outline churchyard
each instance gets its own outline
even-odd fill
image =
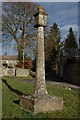
[[[79,105],[80,105],[79,101],[80,95],[80,89],[74,89],[67,86],[63,86],[59,85],[49,84],[46,79],[46,74],[52,75],[52,82],[62,80],[62,81],[59,82],[64,82],[63,80],[67,80],[65,82],[72,83],[70,84],[80,85],[78,84],[80,69],[78,64],[80,61],[80,48],[78,48],[78,45],[72,27],[69,28],[69,32],[67,36],[66,37],[65,42],[61,40],[62,38],[60,32],[60,30],[56,22],[54,22],[53,27],[52,25],[47,33],[48,29],[44,29],[47,27],[47,19],[48,15],[44,9],[44,7],[33,3],[19,3],[19,5],[15,3],[13,4],[10,3],[6,4],[7,3],[3,4],[3,6],[4,11],[6,12],[5,5],[9,5],[11,6],[10,12],[12,11],[13,12],[9,15],[8,13],[7,23],[5,20],[6,20],[6,16],[3,11],[4,16],[3,19],[4,26],[3,32],[6,32],[4,31],[6,27],[9,29],[8,31],[14,39],[16,43],[17,51],[18,54],[16,64],[12,66],[7,59],[7,54],[5,54],[5,60],[3,63],[3,57],[1,61],[3,66],[2,65],[1,71],[2,69],[2,79],[0,79],[2,82],[2,119],[6,118],[14,119],[19,118],[19,119],[23,118],[28,119],[33,119],[31,118],[37,119],[44,118],[42,119],[57,118],[73,118],[79,118],[80,116],[80,109]],[[10,19],[12,19],[12,22],[8,17],[12,14],[13,16],[13,20],[11,15]],[[16,17],[18,18],[18,22],[16,22],[15,14],[17,15]],[[13,25],[9,25],[10,20]],[[19,34],[20,30],[22,32]],[[3,37],[4,41],[6,40]],[[27,56],[31,54],[31,56]],[[11,57],[9,60],[11,61]],[[13,64],[14,62],[12,58]]]
[[[67,87],[54,86],[50,86],[52,85],[47,84],[47,89],[49,94],[53,96],[58,96],[63,97],[64,105],[63,110],[59,111],[58,110],[54,112],[50,112],[44,113],[41,112],[35,115],[33,113],[26,111],[22,109],[20,109],[19,102],[19,96],[23,94],[23,93],[29,95],[29,94],[33,94],[34,92],[34,85],[35,85],[33,81],[34,80],[30,80],[30,82],[26,77],[26,80],[23,76],[22,78],[18,77],[17,78],[15,77],[3,77],[2,82],[2,117],[5,118],[25,118],[27,119],[32,118],[36,118],[34,119],[39,118],[39,119],[42,118],[47,118],[45,119],[54,118],[78,118],[79,116],[79,101],[80,93],[76,90],[71,89],[71,90],[65,88]]]

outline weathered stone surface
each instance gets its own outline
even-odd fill
[[[7,71],[8,68],[5,68],[3,65],[2,70],[2,75],[4,76],[8,76]]]
[[[15,68],[8,68],[7,71],[7,76],[15,76]]]
[[[16,76],[28,76],[29,74],[29,70],[27,69],[16,69]]]
[[[32,96],[20,96],[20,107],[24,109],[26,109],[33,112],[34,110],[34,100],[30,97]]]
[[[38,34],[37,49],[37,60],[36,64],[37,62],[36,67],[36,82],[35,93],[31,96],[24,96],[24,95],[20,97],[20,107],[24,109],[26,109],[35,113],[44,112],[49,112],[58,110],[62,110],[63,108],[63,99],[59,97],[55,97],[55,96],[53,97],[49,95],[48,95],[45,82],[45,65],[44,50],[44,26],[42,25],[37,25],[38,27]],[[44,13],[43,15],[39,15],[39,18],[37,18],[41,21],[42,19],[44,22],[43,17],[44,19]],[[38,15],[37,13],[36,15]]]
[[[2,67],[2,75],[5,76],[15,76],[15,68],[8,68]]]
[[[36,80],[37,78],[36,84],[35,93],[38,94],[44,93],[45,95],[47,93],[45,81],[45,64],[44,51],[44,29],[41,25],[39,28],[38,26],[38,36],[37,49],[37,58],[36,71]]]
[[[0,61],[0,76],[2,76],[2,63]]]
[[[6,76],[28,76],[29,74],[29,70],[27,69],[21,69],[11,68],[7,68],[4,66],[3,65],[0,69],[0,77],[1,75]]]
[[[17,62],[15,61],[10,61],[9,60],[8,67],[13,68],[15,68],[17,64]]]
[[[58,110],[62,110],[63,108],[63,99],[59,97],[55,97],[54,95],[54,97],[47,95],[49,96],[42,96],[44,97],[39,96],[35,97],[36,96],[21,96],[20,99],[20,104],[21,108],[26,109],[30,111],[31,111],[36,114],[36,113],[43,112],[50,112]]]

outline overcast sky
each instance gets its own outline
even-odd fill
[[[48,14],[47,20],[50,26],[53,25],[54,21],[55,22],[59,25],[60,31],[62,35],[62,40],[63,40],[65,39],[67,34],[68,34],[69,28],[72,27],[75,33],[77,32],[78,34],[78,3],[76,2],[38,2],[39,5],[43,5],[44,7],[44,9]],[[16,52],[14,52],[11,48],[9,51],[9,54],[16,54]]]

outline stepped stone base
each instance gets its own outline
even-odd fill
[[[37,97],[33,96],[26,96],[22,95],[24,96],[20,96],[20,107],[27,110],[32,112],[36,114],[36,113],[43,112],[49,112],[58,110],[62,110],[63,108],[63,99],[60,97],[53,97],[48,95],[46,96],[40,97],[42,96],[35,96]]]

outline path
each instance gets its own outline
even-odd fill
[[[60,82],[48,81],[47,80],[47,84],[49,84],[53,86],[61,86],[66,88],[66,89],[70,88],[68,89],[72,88],[70,89],[75,89],[80,91],[80,86],[78,86],[71,84]]]
[[[61,86],[66,88],[67,89],[75,89],[80,91],[80,86],[75,85],[63,82],[58,81],[58,79],[55,79],[52,75],[52,78],[50,75],[51,78],[48,77],[46,80],[46,83],[51,85],[54,86]],[[15,79],[20,81],[23,82],[32,82],[30,83],[35,84],[36,83],[36,79],[31,80],[27,80],[24,78],[19,79],[21,78],[15,78]],[[12,78],[12,80],[13,80],[13,79]]]
[[[69,83],[63,82],[61,82],[60,78],[58,78],[54,76],[51,75],[47,75],[46,82],[51,85],[56,86],[61,86],[66,88],[66,89],[70,88],[68,89],[75,89],[80,91],[80,86],[74,85]]]

